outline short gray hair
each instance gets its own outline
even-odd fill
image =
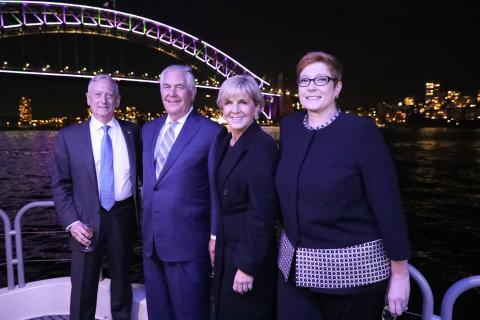
[[[192,72],[192,68],[190,66],[184,65],[178,65],[174,64],[167,67],[162,71],[159,77],[159,82],[161,86],[163,83],[164,76],[169,72],[175,71],[179,71],[184,73],[188,89],[192,95],[192,98],[194,98],[196,92],[195,79]]]
[[[256,106],[259,106],[259,112],[264,109],[265,102],[262,96],[261,91],[258,84],[251,76],[247,75],[236,75],[232,77],[225,80],[221,85],[217,100],[217,104],[221,110],[226,103],[227,99],[238,96],[242,94],[245,94],[251,97],[254,102]]]
[[[90,80],[88,86],[88,91],[86,92],[90,92],[90,90],[94,83],[98,81],[105,80],[109,81],[111,83],[113,90],[116,95],[119,95],[119,88],[117,83],[110,75],[104,74],[98,74]]]

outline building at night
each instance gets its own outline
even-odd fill
[[[29,125],[33,118],[32,115],[32,100],[27,97],[22,96],[19,102],[19,126],[29,126]]]

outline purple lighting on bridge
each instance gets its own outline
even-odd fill
[[[144,36],[159,42],[155,46],[159,48],[162,43],[168,45],[181,52],[194,57],[222,76],[227,78],[236,74],[248,74],[254,77],[260,83],[260,87],[271,85],[225,53],[204,41],[196,37],[166,24],[143,17],[114,10],[83,5],[66,3],[59,3],[39,1],[14,1],[0,0],[0,32],[4,36],[15,36],[12,32],[23,27],[22,31],[30,34],[44,32],[36,28],[28,28],[34,26],[57,26],[63,24],[70,27],[81,26],[86,27],[86,32],[100,33],[100,29],[115,29],[128,36]],[[52,28],[51,32],[64,32]]]

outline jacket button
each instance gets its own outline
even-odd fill
[[[223,195],[226,196],[228,193],[228,189],[224,189]]]

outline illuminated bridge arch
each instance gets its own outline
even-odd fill
[[[61,33],[77,33],[103,35],[121,39],[136,39],[140,38],[148,40],[148,45],[169,55],[176,56],[172,52],[185,54],[192,57],[202,65],[213,70],[217,74],[227,78],[237,74],[249,74],[257,80],[262,88],[270,84],[226,54],[208,43],[196,37],[171,26],[144,17],[109,9],[75,4],[38,1],[8,1],[0,0],[0,38],[28,34]]]

